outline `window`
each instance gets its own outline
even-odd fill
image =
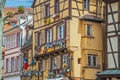
[[[42,70],[42,61],[39,61],[39,72],[43,71]]]
[[[47,32],[47,43],[52,42],[52,29],[48,29]]]
[[[3,37],[2,40],[3,38],[2,43],[4,47],[6,43],[6,37],[4,35]]]
[[[92,26],[88,24],[86,26],[86,35],[88,36],[92,36]]]
[[[15,58],[13,56],[11,59],[11,67],[13,73],[15,70]]]
[[[40,31],[38,34],[38,45],[41,45],[42,43],[42,39]]]
[[[18,46],[22,45],[21,44],[21,42],[20,33],[17,34],[17,38]]]
[[[7,65],[8,69],[8,72],[11,72],[11,58],[8,58],[8,67]]]
[[[16,58],[16,68],[15,66],[16,71],[20,71],[21,64],[20,57],[18,55]]]
[[[16,35],[15,34],[11,36],[11,48],[17,47],[16,46]]]
[[[78,58],[78,64],[80,64],[80,58]]]
[[[64,25],[61,25],[57,27],[57,39],[63,39],[65,35],[65,32],[64,27],[65,29]]]
[[[48,3],[45,7],[45,16],[48,17],[50,16],[50,7]]]
[[[10,47],[10,37],[6,37],[6,49],[9,49]]]
[[[59,11],[59,0],[55,0],[55,13],[58,13]]]
[[[57,69],[57,61],[56,57],[53,57],[52,60],[52,70],[55,69]]]
[[[6,72],[8,72],[8,57],[6,60]]]
[[[88,55],[88,66],[92,67],[96,67],[97,65],[97,56],[95,55]]]
[[[16,26],[16,22],[12,22],[12,26],[15,27]]]
[[[64,54],[62,60],[62,64],[66,64],[66,68],[70,68],[70,60],[68,52],[67,54]]]
[[[89,9],[89,0],[84,0],[84,9],[87,10]]]

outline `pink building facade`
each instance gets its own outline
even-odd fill
[[[4,31],[3,35],[6,40],[4,41],[6,41],[5,44],[5,48],[4,63],[4,78],[2,79],[7,80],[14,80],[12,79],[16,80],[20,80],[20,76],[21,64],[21,55],[20,57],[21,51],[20,52],[21,44],[21,37],[20,39],[21,35],[21,31],[22,29],[17,26],[15,27],[13,27],[6,31]]]

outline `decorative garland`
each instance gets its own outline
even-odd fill
[[[47,48],[51,48],[55,46],[60,46],[60,48],[64,47],[65,42],[63,40],[61,41],[57,41],[50,43],[46,43],[45,46]]]

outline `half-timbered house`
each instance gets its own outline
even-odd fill
[[[34,20],[33,41],[33,52],[36,59],[38,61],[36,65],[33,69],[38,71],[38,75],[33,77],[34,80],[58,80],[62,79],[77,80],[95,80],[96,78],[96,73],[102,70],[102,54],[103,50],[102,43],[102,26],[101,24],[103,20],[103,9],[104,3],[103,5],[102,0],[34,0],[33,6],[34,12]]]
[[[106,54],[104,56],[105,60],[104,58],[104,71],[99,73],[98,72],[98,77],[100,78],[111,80],[118,80],[120,77],[120,53],[119,55],[120,49],[120,38],[119,34],[120,34],[119,32],[120,28],[120,23],[119,25],[120,21],[120,0],[104,0],[104,1],[106,4],[106,9],[105,7],[106,12],[105,15],[106,13],[105,22],[106,27],[105,30],[106,34],[104,38],[107,40],[105,40]]]

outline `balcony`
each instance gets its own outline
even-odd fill
[[[48,43],[46,43],[40,46],[36,46],[35,49],[36,54],[35,52],[35,58],[37,59],[38,58],[42,59],[46,59],[50,57],[51,56],[55,56],[67,51],[66,45],[65,44],[65,40],[63,39],[61,40],[59,40]]]

